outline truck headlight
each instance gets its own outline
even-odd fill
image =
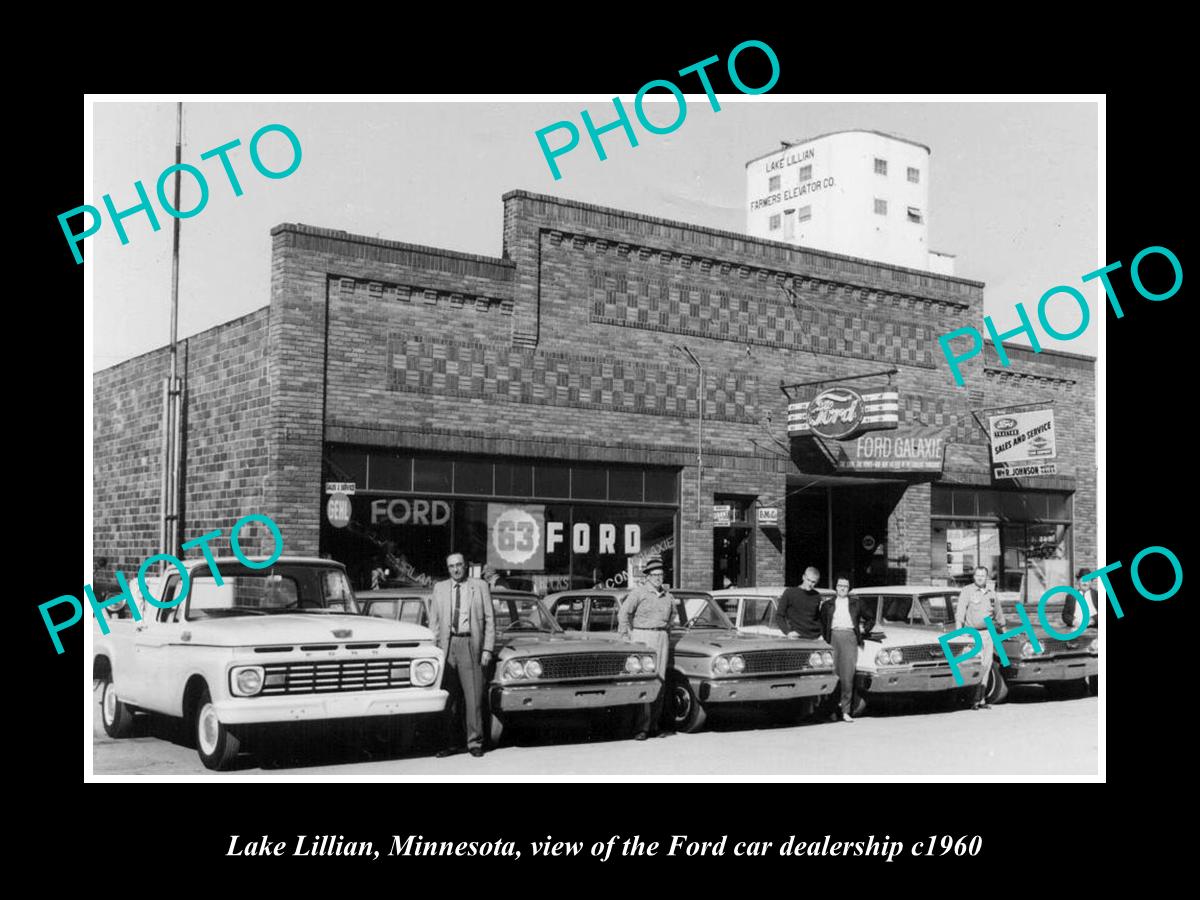
[[[643,673],[644,672],[649,673],[656,671],[656,661],[654,655],[645,655],[640,658]]]
[[[719,656],[714,659],[713,666],[714,672],[717,674],[727,674],[730,669],[729,659],[723,656]]]
[[[245,666],[231,669],[231,689],[233,694],[239,696],[254,696],[262,690],[264,674],[262,666]]]
[[[411,680],[414,685],[421,686],[425,686],[432,685],[436,680],[438,672],[438,665],[435,659],[421,659],[414,662],[411,667]]]
[[[744,672],[746,666],[744,658],[738,654],[729,659],[731,673],[732,672],[738,674]]]
[[[1026,641],[1022,643],[1020,650],[1022,658],[1031,658],[1034,654],[1034,650],[1030,641]]]
[[[635,655],[631,655],[626,658],[624,668],[626,673],[631,674],[636,674],[642,672],[642,665],[639,656]]]
[[[541,676],[543,672],[543,667],[539,660],[535,659],[530,659],[525,664],[525,673],[527,678],[537,678]]]

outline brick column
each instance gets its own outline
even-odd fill
[[[927,584],[931,576],[930,541],[931,485],[927,483],[910,484],[888,518],[888,548],[889,568],[906,568],[908,584]],[[897,563],[895,558],[908,556],[908,563]]]

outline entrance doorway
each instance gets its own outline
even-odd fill
[[[754,549],[754,526],[752,520],[755,498],[724,495],[715,495],[714,500],[713,558],[713,589],[753,586],[755,582]]]

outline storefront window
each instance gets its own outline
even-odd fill
[[[985,565],[998,591],[1026,603],[1036,602],[1048,588],[1071,583],[1070,495],[1046,492],[1021,492],[948,488],[934,485],[932,499],[934,515],[931,521],[931,579],[933,583],[960,586],[971,582],[975,565]],[[955,518],[939,515],[939,510],[955,509]]]
[[[413,491],[424,492],[448,493],[452,490],[453,478],[453,463],[449,460],[432,458],[418,459],[414,460]]]

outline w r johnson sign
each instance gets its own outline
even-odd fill
[[[823,390],[811,399],[790,403],[788,409],[788,431],[790,436],[814,436],[839,440],[849,440],[866,431],[897,428],[899,421],[899,400],[898,391],[888,389],[862,393],[850,387],[839,386]]]

